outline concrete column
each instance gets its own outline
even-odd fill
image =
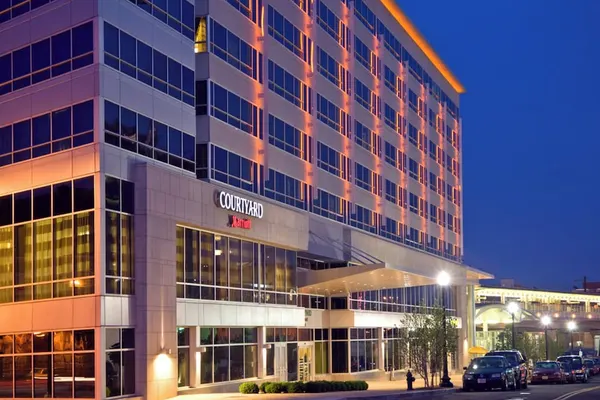
[[[201,362],[200,341],[200,327],[195,326],[189,328],[189,335],[190,345],[189,349],[190,371],[189,370],[190,378],[190,387],[199,387],[201,380],[200,360]]]
[[[469,321],[470,317],[469,313],[468,304],[467,287],[462,285],[453,288],[456,305],[457,316],[461,318],[461,327],[458,331],[457,356],[457,367],[461,369],[463,365],[468,365],[468,350],[469,344],[468,340],[470,325]]]
[[[475,319],[476,311],[475,296],[474,285],[467,285],[467,322],[468,336],[467,334],[469,348],[476,345],[476,326]]]
[[[380,371],[385,371],[385,340],[383,336],[384,328],[378,328],[378,343],[379,353],[377,369],[382,370]]]
[[[266,337],[266,327],[257,327],[258,353],[258,362],[257,369],[259,378],[263,378],[267,376],[267,372],[266,368],[267,364],[267,350],[265,345]]]

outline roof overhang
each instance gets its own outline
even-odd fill
[[[468,280],[474,280],[476,281],[490,279],[494,279],[495,277],[493,274],[477,269],[470,267],[466,267],[467,277]]]

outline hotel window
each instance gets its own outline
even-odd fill
[[[409,165],[408,163],[409,169],[409,177],[415,180],[419,180],[419,163],[411,158],[409,158]]]
[[[72,29],[62,32],[6,54],[0,55],[0,96],[12,92],[84,67],[93,63],[93,22],[88,22]],[[18,2],[13,1],[13,6]]]
[[[12,19],[25,14],[38,8],[50,3],[55,0],[17,0],[13,1],[6,1],[0,4],[0,24],[8,21]]]
[[[379,215],[373,211],[369,209],[356,204],[354,206],[354,211],[350,215],[350,225],[359,229],[372,233],[377,234],[377,222]]]
[[[129,0],[134,4],[138,5],[142,9],[156,18],[182,34],[189,39],[194,40],[194,18],[194,5],[187,0],[172,0],[168,2],[159,0]]]
[[[307,185],[303,182],[294,178],[269,168],[268,177],[264,185],[264,195],[279,202],[290,205],[303,210],[307,210]]]
[[[430,140],[429,143],[429,157],[433,160],[437,162],[438,147],[436,143]]]
[[[398,204],[398,200],[397,193],[398,186],[393,182],[389,180],[385,179],[385,197],[386,199],[394,204]]]
[[[370,8],[366,4],[366,0],[355,0],[354,12],[356,16],[369,31],[371,34],[375,35],[377,27],[377,18]]]
[[[178,370],[178,387],[190,387],[190,329],[183,327],[177,327],[177,348]]]
[[[195,171],[195,137],[191,135],[169,126],[126,108],[105,100],[104,107],[104,139],[107,143],[179,168],[183,168],[191,172]]]
[[[239,380],[257,377],[258,373],[258,335],[257,328],[233,328],[221,327],[217,328],[204,327],[200,329],[200,344],[204,350],[200,355],[200,384],[214,383]]]
[[[342,179],[346,180],[350,179],[349,173],[350,163],[349,159],[344,155],[320,142],[317,142],[317,166],[322,169]]]
[[[419,183],[423,184],[426,188],[427,184],[427,177],[428,179],[427,172],[427,167],[426,169],[424,165],[419,164]]]
[[[133,221],[134,207],[134,183],[106,175],[105,179],[106,209],[106,262],[105,270],[106,278],[106,293],[115,294],[134,295],[134,225]]]
[[[315,353],[315,374],[329,374],[329,329],[325,328],[325,329],[314,329]]]
[[[383,36],[384,45],[390,52],[398,62],[403,62],[402,57],[403,48],[401,44],[396,37],[392,34],[390,30],[386,28],[384,24],[380,21],[378,21],[378,26],[379,34]]]
[[[407,160],[406,155],[395,147],[395,146],[386,141],[385,142],[385,161],[392,166],[402,172],[406,172]]]
[[[248,43],[237,36],[213,19],[210,19],[210,52],[214,54],[238,70],[260,83],[263,83],[262,73],[263,59],[263,55]],[[206,41],[206,36],[203,40]]]
[[[268,33],[277,41],[309,65],[312,65],[311,52],[312,44],[312,40],[282,15],[269,5],[268,10]]]
[[[332,83],[346,93],[350,95],[351,89],[351,84],[350,73],[332,57],[321,48],[317,46],[317,70]]]
[[[257,176],[257,164],[253,161],[245,158],[216,146],[212,145],[211,164],[211,179],[222,182],[241,189],[256,193],[258,193],[259,186]]]
[[[0,128],[0,167],[14,163],[39,157],[88,144],[93,142],[94,111],[92,99],[72,106],[41,115]]]
[[[93,294],[94,290],[94,189],[93,176],[74,180],[0,197],[0,303],[16,302]]]
[[[428,203],[425,199],[421,198],[419,198],[419,214],[420,216],[425,218],[426,220],[428,217]]]
[[[366,167],[363,166],[355,161],[355,184],[359,187],[364,189],[376,195],[381,196],[381,181],[382,179],[380,175]]]
[[[457,205],[460,206],[461,202],[460,195],[460,190],[456,188],[453,188],[452,190],[453,194],[453,198],[452,202]]]
[[[348,335],[348,328],[335,328],[331,330],[332,355],[336,356],[332,358],[332,373],[345,373],[349,372],[348,369]]]
[[[442,226],[442,227],[446,227],[446,212],[440,208],[438,208],[438,224]]]
[[[329,126],[337,132],[347,137],[350,137],[351,131],[351,118],[347,113],[319,94],[317,94],[317,117],[320,121]]]
[[[399,223],[395,220],[391,218],[385,217],[384,221],[382,222],[380,232],[380,236],[384,237],[397,242],[402,242],[402,230],[403,225]]]
[[[438,178],[436,174],[432,172],[429,172],[429,186],[432,191],[436,192],[437,190],[437,186]]]
[[[419,112],[418,108],[419,100],[420,100],[415,92],[412,91],[412,89],[409,89],[408,96],[408,102],[409,106],[415,113]]]
[[[409,193],[409,210],[414,213],[417,214],[418,214],[419,206],[419,197],[416,195],[412,193]]]
[[[356,60],[361,64],[375,77],[380,78],[381,70],[381,63],[379,58],[355,35],[355,47],[354,52]]]
[[[170,58],[105,21],[104,26],[104,63],[108,66],[117,70],[139,81],[191,106],[195,106],[195,74],[193,70]]]
[[[302,131],[285,122],[274,116],[269,113],[269,143],[305,161],[312,162],[312,138]]]
[[[210,88],[211,92],[210,115],[240,130],[258,138],[262,139],[263,131],[263,110],[247,100],[234,93],[229,91],[215,83],[210,82]]]
[[[84,330],[47,331],[31,333],[4,334],[0,335],[0,390],[0,398],[87,398],[91,399],[95,398],[95,372],[94,329]]]
[[[106,397],[109,398],[135,394],[135,333],[133,328],[105,328],[106,348],[105,346],[106,356],[105,376],[106,382]]]
[[[351,372],[358,372],[378,369],[378,361],[379,357],[378,344],[378,328],[350,328],[350,354]]]
[[[364,84],[359,80],[355,78],[355,97],[356,101],[375,116],[380,117],[381,115],[381,100],[369,87]]]
[[[311,113],[312,107],[312,89],[303,82],[270,60],[268,62],[268,73],[269,89],[271,90],[289,102],[306,112]]]
[[[194,39],[195,41],[194,49],[195,53],[203,53],[207,51],[207,17],[203,16],[196,18],[196,31]]]
[[[400,113],[386,103],[384,103],[384,117],[385,123],[397,133],[402,136],[405,136],[406,132],[406,119],[404,119]]]
[[[260,27],[262,27],[261,16],[262,4],[262,0],[226,0],[229,4],[237,10],[243,15],[251,21],[255,23]]]
[[[446,196],[449,201],[452,201],[452,185],[448,183],[446,185]]]
[[[417,248],[423,249],[424,247],[425,234],[417,229],[411,227],[408,231],[408,236],[407,234],[406,242],[409,246]]]
[[[344,223],[347,210],[347,202],[345,199],[322,190],[318,189],[315,197],[313,201],[313,207],[312,212],[332,220]]]
[[[385,86],[389,89],[401,100],[405,100],[406,92],[406,86],[400,77],[398,77],[396,73],[386,66],[384,66],[384,72]]]
[[[348,51],[350,51],[350,46],[351,42],[350,37],[350,32],[346,24],[341,21],[339,17],[328,8],[326,6],[322,1],[318,1],[317,8],[317,23],[322,27],[324,31],[332,37],[337,43]]]
[[[311,1],[307,0],[290,0],[295,4],[305,13],[309,16],[313,15],[312,14]]]
[[[430,204],[430,218],[431,222],[438,223],[437,219],[438,217],[438,208],[436,205],[432,204]]]
[[[450,231],[455,231],[455,222],[454,224],[455,219],[453,215],[449,213],[447,213],[447,226]]]
[[[355,133],[354,137],[357,144],[373,154],[377,156],[381,156],[381,138],[373,131],[372,131],[357,120],[355,120]]]

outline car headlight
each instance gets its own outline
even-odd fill
[[[495,373],[497,374],[492,374],[491,377],[494,378],[500,378],[501,376],[501,374],[499,373]]]
[[[465,374],[464,377],[465,380],[471,380],[473,379],[473,375],[471,374]]]

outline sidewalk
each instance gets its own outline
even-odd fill
[[[409,393],[406,389],[406,381],[402,379],[391,381],[368,381],[369,387],[367,391],[332,392],[328,393],[276,394],[259,394],[245,395],[238,393],[225,393],[203,394],[182,395],[172,398],[178,400],[266,400],[305,399],[335,400],[356,399],[375,399],[380,400],[402,397],[423,397],[428,394],[430,398],[435,394],[446,394],[456,389],[434,390],[420,390]],[[451,375],[451,379],[456,387],[460,387],[462,383],[462,375]],[[423,380],[417,377],[413,387],[416,389],[423,388]]]

